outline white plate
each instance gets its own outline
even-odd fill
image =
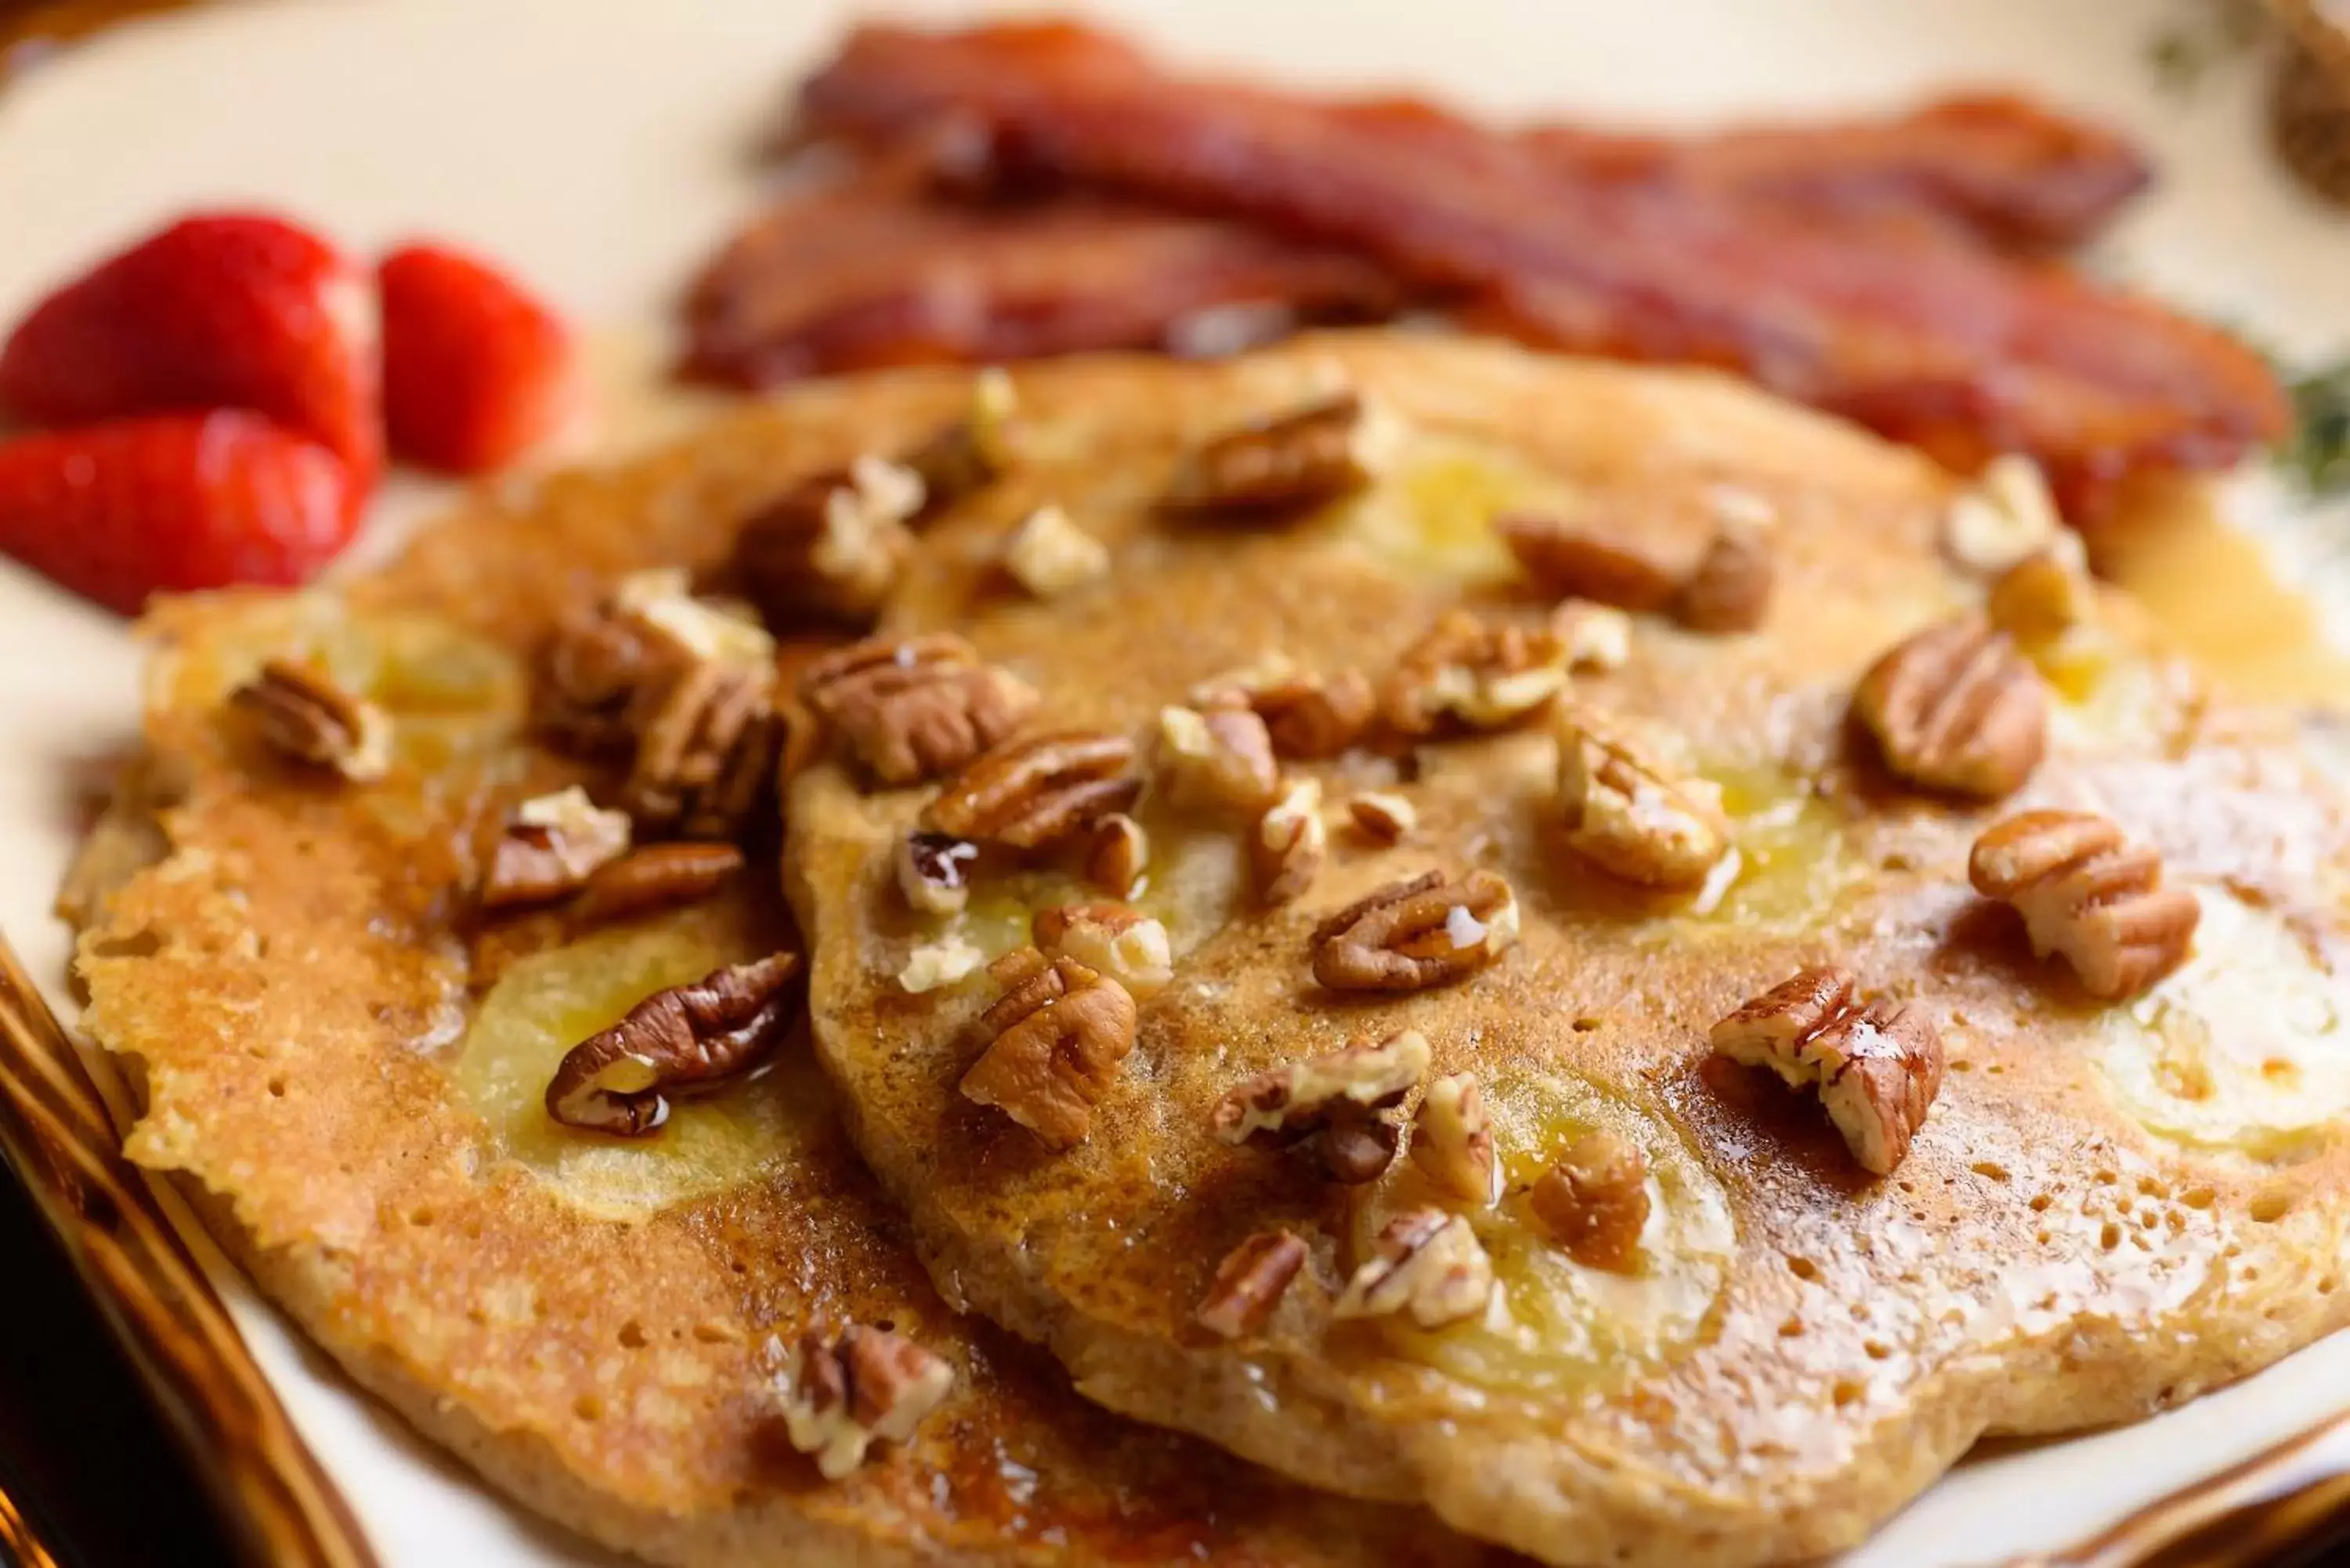
[[[642,439],[678,410],[650,386],[671,300],[698,258],[752,208],[757,185],[750,150],[849,8],[813,0],[413,0],[410,3],[225,5],[123,28],[0,90],[0,321],[109,247],[194,204],[267,203],[368,248],[418,231],[446,235],[505,259],[598,334],[606,397],[591,447]],[[2350,224],[2293,191],[2264,153],[2253,62],[2223,62],[2183,95],[2163,87],[2147,55],[2158,33],[2208,17],[2207,0],[1574,0],[1098,1],[1095,9],[1181,55],[1342,87],[1405,84],[1499,110],[1663,123],[1894,104],[1955,84],[2017,84],[2130,127],[2158,156],[2165,180],[2104,249],[2100,264],[2312,360],[2350,348]],[[2181,1410],[2133,1428],[1966,1463],[1852,1560],[1869,1564],[1981,1563],[2072,1540],[2350,1404],[2350,1335]],[[77,795],[134,736],[137,652],[120,625],[0,562],[0,923],[62,1007],[67,936],[47,908],[78,824]],[[596,1555],[491,1498],[342,1382],[233,1276],[222,1282],[262,1364],[389,1564],[578,1563]],[[2279,547],[2313,555],[2277,491],[2247,486]],[[430,505],[432,487],[402,478],[384,504],[390,520]]]

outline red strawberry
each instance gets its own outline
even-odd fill
[[[160,415],[27,436],[0,444],[0,549],[80,594],[124,614],[137,613],[151,592],[192,590],[244,583],[283,585],[307,581],[348,541],[355,514],[348,469],[331,452],[249,412],[226,410],[199,415]]]
[[[335,246],[291,223],[262,214],[223,213],[192,216],[165,228],[49,296],[16,330],[0,353],[0,408],[32,424],[75,424],[151,412],[247,408],[326,445],[348,462],[362,498],[381,463],[371,332],[360,275]]]
[[[478,259],[441,246],[418,243],[386,256],[379,270],[386,424],[393,450],[423,464],[469,473],[501,466],[548,433],[567,415],[573,397],[572,343],[562,321],[512,281]]]

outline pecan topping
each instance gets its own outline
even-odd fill
[[[1954,497],[1944,518],[1944,545],[1956,564],[1989,577],[2002,573],[2030,556],[2050,549],[2078,551],[2077,536],[2068,535],[2041,470],[2029,456],[2005,453],[1988,463],[1972,485]]]
[[[787,1436],[795,1450],[814,1456],[820,1474],[837,1481],[857,1470],[876,1441],[904,1443],[951,1390],[955,1375],[951,1364],[898,1333],[852,1324],[833,1339],[812,1332],[803,1336],[779,1382]]]
[[[893,861],[898,884],[910,908],[930,915],[949,915],[963,909],[969,898],[969,870],[980,853],[977,846],[943,834],[916,830],[900,839]]]
[[[868,455],[844,469],[822,472],[800,482],[747,518],[737,535],[733,565],[769,625],[780,628],[811,619],[854,626],[869,624],[911,555],[914,541],[906,523],[920,509],[925,495],[922,479],[910,469]]]
[[[1565,647],[1570,671],[1602,673],[1622,669],[1630,659],[1632,618],[1619,608],[1571,598],[1554,607],[1549,627]]]
[[[657,702],[682,669],[709,662],[746,671],[770,668],[775,655],[774,640],[759,627],[719,604],[693,597],[684,570],[663,568],[630,574],[594,607],[565,618],[541,650],[535,695],[535,720],[541,729],[567,747],[595,754],[624,752],[633,744],[649,706]]]
[[[977,1104],[995,1106],[1055,1152],[1065,1151],[1087,1138],[1092,1109],[1107,1092],[1135,1041],[1136,1002],[1121,984],[1066,957],[1049,959],[1033,947],[1000,958],[989,971],[1004,986],[1004,994],[982,1015],[981,1025],[992,1041],[961,1082],[961,1093]]]
[[[2040,762],[2045,745],[2046,701],[2041,681],[2009,638],[1979,618],[1962,617],[1921,630],[1888,650],[1864,675],[1854,696],[1854,712],[1877,740],[1887,767],[1897,774],[1924,787],[1985,798],[2000,798],[2020,786]]]
[[[372,782],[384,776],[390,766],[390,722],[381,709],[345,690],[323,670],[282,658],[265,659],[255,677],[231,692],[230,702],[251,717],[261,736],[285,756],[331,770],[351,783]]]
[[[1528,1200],[1534,1216],[1575,1262],[1595,1269],[1629,1273],[1638,1260],[1640,1236],[1650,1210],[1646,1184],[1647,1160],[1638,1148],[1604,1130],[1582,1137],[1529,1190]]]
[[[1465,611],[1448,611],[1402,657],[1385,691],[1382,706],[1389,724],[1408,737],[1431,733],[1447,722],[1470,730],[1490,730],[1515,722],[1547,704],[1566,684],[1566,648],[1554,632],[1490,624]]]
[[[924,826],[960,838],[1026,850],[1045,848],[1089,830],[1101,817],[1130,807],[1140,792],[1141,781],[1128,773],[1136,747],[1125,737],[1089,732],[1056,732],[1009,742],[975,759],[947,784],[924,812]]]
[[[575,785],[557,793],[534,797],[520,804],[497,842],[480,895],[483,907],[492,909],[549,901],[580,888],[594,873],[628,852],[631,823],[625,813],[597,808],[582,788]]]
[[[1407,1313],[1420,1328],[1432,1330],[1483,1312],[1494,1283],[1491,1263],[1467,1219],[1430,1209],[1409,1211],[1391,1221],[1380,1231],[1370,1256],[1355,1272],[1333,1306],[1334,1318],[1365,1318]]]
[[[1210,1129],[1223,1142],[1281,1149],[1311,1139],[1312,1151],[1331,1180],[1351,1186],[1374,1180],[1391,1164],[1400,1140],[1399,1127],[1384,1113],[1399,1105],[1426,1073],[1430,1055],[1426,1039],[1416,1031],[1403,1031],[1375,1045],[1359,1044],[1253,1077],[1227,1093],[1211,1113]]]
[[[1471,1075],[1453,1074],[1431,1081],[1415,1116],[1410,1153],[1413,1161],[1440,1189],[1464,1200],[1488,1205],[1495,1199],[1498,1170],[1493,1137],[1482,1093]]]
[[[935,633],[902,639],[872,638],[814,660],[800,676],[801,701],[841,739],[872,777],[886,785],[905,785],[960,768],[1008,736],[1036,708],[1036,692],[1010,673],[982,664],[969,642],[951,633]]]
[[[742,868],[745,859],[736,846],[722,843],[669,843],[642,847],[609,862],[592,874],[568,912],[574,923],[587,924],[632,919],[696,902],[708,897]]]
[[[1719,634],[1751,631],[1759,628],[1766,618],[1775,576],[1774,552],[1765,531],[1743,523],[1724,522],[1679,590],[1673,609],[1679,621],[1694,631]]]
[[[1551,515],[1517,514],[1496,517],[1493,526],[1536,588],[1554,597],[1585,599],[1630,611],[1662,611],[1672,607],[1691,568],[1688,551],[1673,547],[1675,540],[1641,524],[1597,517],[1580,523]]]
[[[977,971],[986,960],[983,952],[958,933],[950,933],[940,940],[913,948],[896,977],[901,989],[910,994],[921,994],[957,983]]]
[[[1192,693],[1194,703],[1204,709],[1241,706],[1253,710],[1265,723],[1275,755],[1313,760],[1335,756],[1360,740],[1378,714],[1378,698],[1367,678],[1350,668],[1327,676],[1302,671],[1278,656],[1255,668],[1230,672],[1201,684]]]
[[[783,741],[782,722],[772,703],[772,671],[705,661],[690,666],[673,679],[640,728],[635,764],[622,787],[621,803],[641,828],[653,835],[725,840],[742,834],[765,801]]]
[[[993,483],[1011,465],[1015,456],[1017,398],[1011,378],[1001,369],[992,367],[981,370],[973,380],[970,412],[901,455],[900,463],[922,481],[923,492],[920,517],[931,517]]]
[[[2113,822],[2094,814],[2043,810],[2022,813],[1992,825],[1976,840],[1970,859],[1970,878],[1980,894],[2009,903],[2022,915],[2036,954],[2061,953],[2092,995],[2109,1001],[2137,995],[2183,963],[2199,920],[2199,903],[2190,890],[2161,886],[2161,856],[2151,847],[2129,844]]]
[[[1938,1090],[1943,1069],[1943,1051],[1932,1023],[1916,1007],[1880,1001],[1861,1003],[1853,974],[1837,967],[1809,968],[1746,1003],[1714,1025],[1710,1038],[1714,1052],[1733,1061],[1770,1068],[1793,1087],[1813,1086],[1858,1164],[1877,1176],[1887,1173],[1902,1160]]]
[[[1198,447],[1178,469],[1164,497],[1172,508],[1261,513],[1303,509],[1354,493],[1372,483],[1384,453],[1385,431],[1359,396],[1347,392],[1272,418],[1252,421],[1213,436]]]
[[[1149,846],[1147,834],[1138,821],[1123,812],[1113,812],[1100,818],[1093,826],[1086,855],[1085,875],[1095,886],[1119,898],[1132,897],[1139,890],[1149,864]]]
[[[1389,792],[1367,791],[1350,797],[1347,804],[1347,812],[1360,832],[1386,845],[1399,843],[1417,826],[1417,810],[1407,797]]]
[[[1172,981],[1172,958],[1169,934],[1162,922],[1129,908],[1113,904],[1076,904],[1037,910],[1031,922],[1034,945],[1048,957],[1067,958],[1116,981],[1139,1001],[1157,993]]]
[[[2085,571],[2053,550],[2043,550],[2024,558],[2001,575],[1991,587],[1985,607],[1991,624],[2024,644],[2045,644],[2093,618],[2095,612],[2095,593]]]
[[[1005,572],[1031,594],[1040,598],[1053,598],[1106,576],[1111,568],[1108,547],[1073,523],[1060,506],[1048,504],[1037,508],[1018,527],[1004,550],[1003,563]]]
[[[1204,712],[1171,704],[1160,709],[1154,757],[1157,777],[1170,801],[1180,807],[1257,814],[1271,805],[1281,789],[1281,780],[1266,724],[1253,711],[1244,707],[1214,708]]]
[[[1332,990],[1409,991],[1458,981],[1492,962],[1518,940],[1519,910],[1512,890],[1501,877],[1478,869],[1451,883],[1438,871],[1384,888],[1324,920],[1309,939],[1315,979]]]
[[[1234,1247],[1219,1264],[1195,1314],[1197,1323],[1226,1340],[1243,1338],[1261,1332],[1308,1257],[1305,1241],[1290,1231],[1279,1231],[1254,1233]]]
[[[582,1041],[566,1054],[547,1085],[544,1100],[550,1117],[564,1125],[631,1137],[650,1135],[668,1119],[671,1095],[704,1089],[746,1072],[773,1049],[793,1024],[792,985],[801,964],[797,954],[780,953],[763,960],[720,968],[697,981],[660,992],[636,1004],[619,1023]]]
[[[1326,857],[1327,830],[1320,815],[1321,784],[1313,778],[1290,781],[1281,796],[1263,814],[1248,843],[1253,872],[1260,901],[1269,908],[1293,901],[1306,890]]]
[[[1624,726],[1586,708],[1565,712],[1558,728],[1558,799],[1568,845],[1608,873],[1646,887],[1689,891],[1702,885],[1729,846],[1715,792],[1705,781],[1676,776]]]

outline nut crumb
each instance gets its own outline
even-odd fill
[[[292,759],[330,770],[351,783],[371,783],[385,777],[390,764],[391,723],[382,709],[346,690],[324,670],[284,658],[266,659],[254,678],[232,691],[230,703],[251,717],[258,732],[274,749]]]
[[[917,946],[911,950],[896,976],[900,989],[910,994],[922,994],[957,983],[978,971],[985,961],[985,954],[959,933],[951,933],[933,941]]]
[[[1638,1147],[1602,1130],[1583,1136],[1528,1191],[1528,1205],[1547,1231],[1575,1261],[1588,1267],[1617,1272],[1631,1272],[1638,1260],[1640,1237],[1649,1214],[1646,1158]]]
[[[1618,608],[1585,600],[1566,599],[1554,608],[1550,619],[1550,629],[1565,648],[1569,670],[1577,673],[1606,673],[1619,670],[1630,661],[1632,624],[1631,616]]]
[[[1032,919],[1032,935],[1035,947],[1048,957],[1065,957],[1115,980],[1138,1000],[1145,1000],[1164,989],[1172,980],[1172,957],[1169,934],[1162,922],[1125,906],[1107,904],[1076,904],[1038,910]]]
[[[1768,532],[1747,523],[1724,521],[1679,590],[1674,606],[1677,619],[1690,629],[1711,634],[1742,633],[1758,629],[1766,618],[1775,578],[1774,551]]]
[[[1309,1255],[1304,1240],[1285,1230],[1253,1233],[1230,1251],[1219,1264],[1194,1315],[1198,1324],[1226,1340],[1255,1335],[1263,1329]]]
[[[1389,885],[1325,919],[1309,939],[1314,976],[1323,986],[1338,991],[1411,991],[1455,981],[1488,966],[1518,940],[1519,908],[1508,882],[1490,872],[1476,869],[1450,883],[1440,871]]]
[[[860,1467],[876,1440],[903,1444],[951,1390],[955,1376],[951,1364],[897,1333],[852,1324],[833,1340],[813,1332],[803,1336],[777,1378],[787,1437],[795,1449],[813,1457],[826,1480],[841,1480]]]
[[[1108,576],[1111,558],[1107,545],[1077,526],[1059,505],[1048,504],[1037,508],[1019,526],[1003,552],[1005,571],[1031,594],[1040,598],[1055,597]]]
[[[1901,1163],[1938,1091],[1943,1070],[1943,1050],[1932,1022],[1917,1007],[1877,1001],[1861,1003],[1852,972],[1832,966],[1809,968],[1743,1004],[1713,1026],[1710,1040],[1715,1053],[1740,1063],[1769,1068],[1793,1087],[1814,1087],[1858,1165],[1882,1176]]]
[[[2079,537],[2064,526],[2042,470],[2030,457],[2011,452],[1991,460],[1970,486],[1954,496],[1945,515],[1943,537],[1946,551],[1957,565],[1985,576],[1996,576],[2035,554],[2056,551],[2062,563],[2077,568],[2086,566]]]
[[[1708,782],[1677,775],[1624,724],[1586,707],[1565,711],[1558,725],[1558,803],[1568,845],[1607,873],[1645,887],[1689,892],[1700,887],[1729,847],[1727,827],[1719,810],[1718,794]]]
[[[926,521],[991,485],[1013,466],[1018,456],[1017,390],[1008,374],[997,367],[982,369],[973,379],[968,413],[900,455],[899,463],[921,480],[924,493],[917,519]]]
[[[2192,890],[2161,886],[2162,857],[2152,847],[2130,844],[2115,824],[2099,815],[2043,809],[2022,813],[1993,824],[1978,837],[1970,857],[1970,879],[1979,893],[2009,903],[2022,914],[2036,955],[2062,954],[2091,995],[2112,1002],[2142,993],[2185,961],[2199,922],[2200,906]]]
[[[1876,740],[1888,770],[1906,780],[1927,788],[1984,799],[1998,799],[2018,789],[2040,763],[2046,743],[2047,703],[2042,681],[2009,637],[1978,617],[1961,617],[1927,628],[1893,647],[1865,673],[1854,695],[1854,713]]]
[[[2084,570],[2067,563],[2054,550],[2032,554],[1999,576],[1991,587],[1984,607],[1991,625],[2024,644],[2046,644],[2095,618],[2095,591]]]
[[[1378,1179],[1392,1161],[1400,1142],[1399,1128],[1383,1114],[1399,1106],[1427,1072],[1430,1053],[1424,1035],[1407,1029],[1375,1045],[1361,1043],[1254,1076],[1222,1096],[1211,1114],[1210,1129],[1223,1143],[1281,1149],[1306,1141],[1328,1179],[1344,1185],[1360,1185]]]
[[[790,1005],[800,964],[798,955],[787,952],[713,971],[700,981],[659,992],[639,1002],[617,1023],[580,1042],[563,1057],[544,1093],[548,1116],[566,1126],[627,1137],[649,1136],[664,1124],[670,1113],[669,1095],[703,1089],[746,1072],[775,1047],[795,1021],[799,1010]]]
[[[1358,830],[1386,846],[1399,843],[1416,828],[1417,810],[1407,797],[1391,792],[1366,791],[1350,797],[1346,807]]]
[[[1212,708],[1205,712],[1170,704],[1159,711],[1154,758],[1157,780],[1171,805],[1189,809],[1260,814],[1273,803],[1282,785],[1266,723],[1252,710],[1244,707]]]
[[[981,1027],[991,1042],[960,1083],[961,1094],[976,1104],[994,1106],[1035,1135],[1051,1151],[1065,1152],[1089,1136],[1091,1110],[1107,1095],[1134,1043],[1138,1009],[1123,985],[1068,958],[1048,959],[1033,946],[1006,955],[989,968],[1005,992],[981,1018]]]
[[[1344,1320],[1407,1314],[1419,1327],[1430,1331],[1483,1312],[1494,1282],[1490,1261],[1466,1218],[1430,1209],[1409,1211],[1388,1223],[1379,1232],[1370,1257],[1357,1269],[1333,1306],[1333,1317]]]
[[[1473,1075],[1455,1073],[1431,1081],[1415,1116],[1410,1153],[1414,1164],[1443,1191],[1463,1200],[1489,1206],[1497,1197],[1499,1170],[1489,1114]]]
[[[497,842],[479,897],[484,909],[548,902],[581,888],[595,872],[626,854],[630,844],[630,822],[626,813],[598,808],[580,786],[574,785],[559,792],[533,797],[519,804]]]
[[[1036,708],[1035,691],[1007,672],[982,663],[970,643],[951,633],[934,633],[908,639],[877,638],[859,642],[816,659],[803,672],[798,687],[803,702],[834,732],[873,779],[885,785],[905,785],[959,769],[1008,737]]]
[[[1249,842],[1253,874],[1260,903],[1270,909],[1292,902],[1308,889],[1327,856],[1327,829],[1321,817],[1321,784],[1311,777],[1289,781],[1280,797],[1263,814]]]

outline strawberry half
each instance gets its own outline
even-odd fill
[[[33,435],[0,443],[0,550],[69,588],[123,614],[136,614],[153,592],[194,590],[244,583],[288,586],[307,580],[348,542],[356,513],[348,468],[334,453],[249,412],[227,410],[201,415],[161,415]]]
[[[546,435],[568,412],[574,394],[572,340],[563,322],[531,295],[488,264],[447,247],[420,243],[392,252],[379,266],[386,426],[393,451],[421,463],[457,472],[475,472],[502,466]]]
[[[323,444],[344,460],[355,480],[353,500],[363,498],[380,467],[381,447],[371,331],[362,277],[335,246],[293,223],[263,214],[221,213],[190,216],[147,238],[46,299],[21,323],[0,351],[0,409],[31,424],[76,424],[167,410],[247,408]]]

